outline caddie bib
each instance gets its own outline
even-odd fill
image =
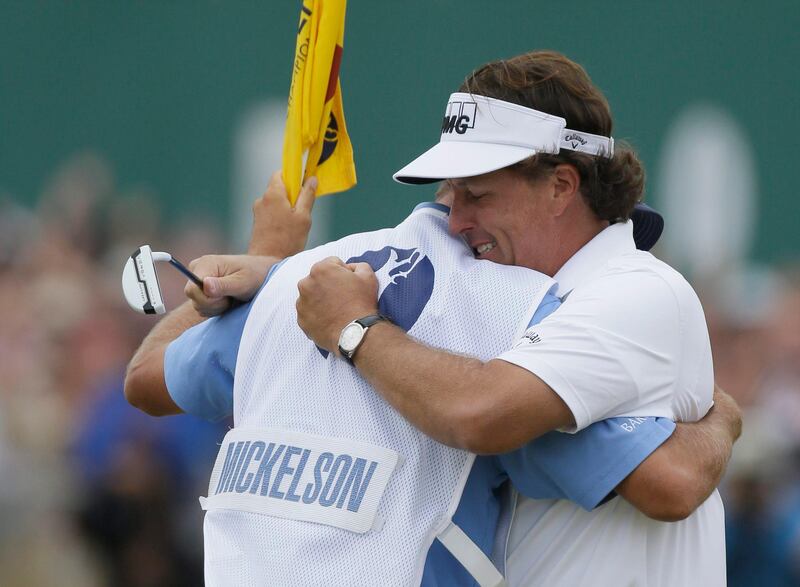
[[[316,261],[335,255],[347,262],[368,262],[379,279],[379,310],[423,343],[487,360],[505,351],[522,332],[553,280],[534,271],[475,260],[469,248],[447,233],[446,215],[435,206],[418,209],[396,228],[355,235],[291,257],[274,274],[253,303],[240,344],[234,387],[234,429],[224,438],[204,502],[205,526],[206,585],[383,585],[419,585],[428,548],[437,536],[468,567],[473,563],[479,584],[496,584],[499,580],[483,564],[451,521],[475,456],[437,443],[414,428],[371,387],[351,364],[316,347],[296,325],[297,283]]]

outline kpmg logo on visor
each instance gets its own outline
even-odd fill
[[[455,131],[458,134],[464,134],[469,129],[474,128],[477,111],[477,104],[474,102],[458,101],[448,102],[447,109],[443,121],[441,130],[442,134],[450,134]]]

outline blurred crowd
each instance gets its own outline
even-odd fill
[[[192,217],[165,230],[157,195],[143,186],[119,186],[107,162],[88,152],[66,161],[47,182],[34,210],[20,205],[13,195],[0,193],[0,583],[3,587],[74,586],[146,587],[202,584],[202,512],[196,497],[203,494],[218,443],[230,423],[209,424],[187,416],[155,419],[139,413],[125,403],[122,388],[125,364],[157,318],[137,315],[124,304],[120,286],[121,267],[137,246],[147,243],[186,261],[206,253],[225,251],[218,225]],[[738,400],[745,411],[744,432],[737,446],[722,488],[726,504],[730,585],[800,585],[800,272],[770,269],[694,280],[704,302],[711,334],[717,382]],[[168,309],[181,303],[184,278],[168,267],[158,274]]]
[[[726,512],[729,586],[800,586],[800,272],[788,266],[780,270],[753,270],[733,273],[725,277],[695,283],[703,302],[710,331],[716,382],[736,398],[743,410],[744,424],[742,436],[735,446],[722,489]]]
[[[210,251],[222,250],[218,230],[196,218],[187,218],[185,225],[164,230],[157,196],[145,187],[118,185],[108,164],[95,154],[79,154],[62,165],[47,182],[33,211],[17,204],[10,194],[0,194],[0,584],[4,587],[73,586],[170,586],[202,584],[202,512],[196,497],[206,493],[203,487],[227,423],[212,425],[191,417],[152,419],[128,406],[122,394],[125,365],[157,318],[136,314],[123,302],[119,277],[126,258],[140,245],[146,243],[186,261]],[[185,278],[166,266],[158,275],[168,309],[180,304]]]

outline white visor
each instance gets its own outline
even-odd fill
[[[568,129],[564,118],[547,114],[530,108],[496,99],[467,93],[454,93],[450,97],[443,121],[440,142],[394,174],[393,178],[400,183],[423,184],[450,178],[472,177],[500,169],[521,161],[537,153],[558,154],[562,148],[597,156],[613,157],[614,138]]]

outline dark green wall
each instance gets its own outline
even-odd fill
[[[687,105],[702,100],[717,104],[737,118],[755,148],[761,198],[755,256],[765,261],[795,257],[800,249],[800,199],[794,193],[794,169],[800,131],[797,61],[800,56],[800,3],[795,2],[549,2],[440,0],[395,2],[350,1],[342,73],[347,121],[355,148],[360,184],[346,196],[335,196],[334,234],[392,224],[428,192],[394,184],[390,174],[435,140],[445,100],[473,66],[534,48],[556,48],[583,64],[608,97],[617,119],[616,135],[635,143],[654,177],[660,146],[670,122]],[[90,147],[108,156],[121,183],[148,183],[162,195],[170,217],[189,207],[227,219],[231,177],[231,142],[236,118],[250,105],[266,97],[286,96],[300,2],[3,2],[0,6],[0,188],[32,204],[49,173],[69,154]]]

